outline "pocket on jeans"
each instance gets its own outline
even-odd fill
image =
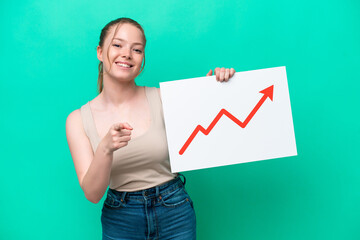
[[[186,192],[184,188],[179,188],[175,190],[174,191],[163,196],[162,197],[161,202],[162,200],[162,205],[166,207],[172,207],[172,208],[180,206],[188,202],[191,203],[192,203],[190,198],[188,194]]]
[[[107,194],[107,196],[104,202],[104,207],[111,209],[118,209],[124,207],[124,203],[125,202],[121,201],[120,197],[119,197],[108,191]]]

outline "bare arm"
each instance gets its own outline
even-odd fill
[[[90,142],[83,128],[81,119],[80,110],[76,110],[70,113],[66,121],[66,131],[67,139],[77,175],[80,185],[85,194],[85,197],[90,201],[94,203],[98,203],[104,194],[109,184],[111,168],[113,159],[113,152],[118,148],[126,146],[128,141],[130,140],[131,128],[128,124],[114,124],[110,129],[107,135],[102,139],[94,153],[93,153]]]

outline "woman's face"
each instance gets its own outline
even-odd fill
[[[124,81],[134,80],[136,78],[140,71],[144,55],[144,49],[143,36],[141,31],[136,27],[128,23],[120,24],[114,36],[114,31],[116,30],[116,26],[111,27],[105,39],[103,49],[98,45],[97,51],[97,55],[99,60],[103,62],[103,68],[104,78],[106,74],[107,75],[113,78]],[[114,38],[112,40],[112,35]]]

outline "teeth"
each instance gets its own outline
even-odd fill
[[[132,66],[122,63],[115,63],[118,65],[124,67],[130,68]]]

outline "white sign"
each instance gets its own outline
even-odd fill
[[[167,137],[169,149],[171,168],[172,172],[178,172],[255,161],[291,156],[297,155],[290,101],[285,66],[266,69],[242,72],[238,72],[227,82],[217,82],[215,76],[203,77],[160,83]]]

